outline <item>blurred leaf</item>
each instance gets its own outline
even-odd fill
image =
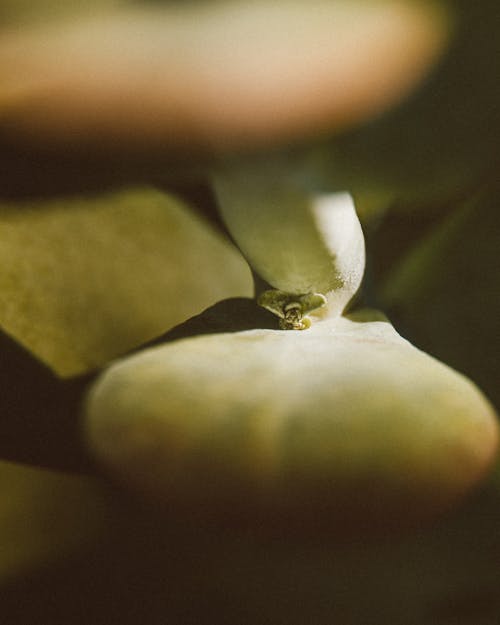
[[[479,2],[452,2],[457,11],[458,25],[456,37],[442,63],[412,98],[372,122],[334,139],[324,146],[325,167],[335,188],[349,189],[355,197],[368,199],[386,194],[390,197],[403,200],[405,206],[429,206],[459,196],[488,175],[494,175],[500,162],[500,117],[498,77],[500,70],[500,39],[498,35],[498,0],[483,0]]]
[[[195,514],[176,526],[153,510],[125,503],[116,510],[114,531],[107,536],[107,542],[63,566],[1,587],[1,616],[18,625],[89,625],[166,625],[235,625],[303,625],[308,622],[317,625],[473,625],[495,625],[500,611],[500,532],[500,498],[498,490],[490,488],[438,524],[404,536],[394,535],[384,541],[358,541],[332,545],[327,541],[307,544],[281,539],[263,541],[254,535],[210,532],[199,528]]]
[[[1,0],[0,7],[0,22],[2,26],[21,23],[34,22],[40,22],[45,23],[50,21],[55,18],[78,15],[84,15],[99,10],[112,8],[125,4],[126,0],[65,0],[62,2],[59,0],[36,0],[36,2],[29,0]]]
[[[386,276],[380,297],[382,303],[401,331],[420,347],[465,373],[478,383],[496,404],[500,407],[500,389],[498,383],[498,353],[500,349],[500,335],[498,329],[500,314],[500,283],[499,236],[500,226],[499,191],[498,187],[482,193],[464,206],[406,254],[400,263]]]
[[[260,149],[354,126],[388,108],[415,86],[440,54],[449,37],[448,16],[439,3],[385,0],[316,0],[312,1],[283,0],[279,3],[234,1],[230,2],[199,2],[150,7],[126,3],[125,8],[90,20],[76,18],[50,28],[20,29],[0,40],[0,62],[3,80],[0,91],[0,138],[9,146],[60,151],[92,152],[111,151],[119,165],[123,153],[173,150],[185,156],[226,154],[230,151]]]
[[[240,256],[202,223],[186,211],[182,204],[170,197],[149,189],[141,189],[95,197],[41,202],[29,201],[0,204],[0,324],[5,331],[20,342],[62,376],[75,375],[96,367],[161,333],[218,300],[227,296],[248,295],[251,291],[249,270]]]
[[[91,480],[4,462],[0,462],[0,582],[57,559],[61,559],[89,544],[103,526],[106,517],[107,505],[103,490]]]

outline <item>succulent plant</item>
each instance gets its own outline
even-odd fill
[[[498,411],[498,184],[499,142],[497,0],[299,0],[178,3],[174,0],[4,1],[0,7],[0,380],[0,483],[0,613],[14,625],[186,623],[397,625],[492,623],[498,621],[499,471],[493,467],[498,434],[492,401]]]
[[[350,196],[346,193],[310,198],[278,183],[257,185],[267,178],[228,172],[224,181],[217,184],[224,221],[255,270],[272,287],[259,295],[258,303],[279,317],[279,328],[232,331],[230,321],[224,333],[198,335],[147,349],[113,364],[93,385],[87,403],[87,432],[92,449],[121,479],[166,505],[171,515],[194,514],[221,524],[242,523],[251,527],[299,529],[307,536],[319,528],[364,528],[411,524],[447,507],[479,480],[495,456],[498,434],[493,407],[470,381],[404,341],[382,315],[368,311],[341,316],[360,284],[365,261],[362,231]],[[230,300],[225,313],[232,314]],[[253,315],[250,303],[245,314]]]

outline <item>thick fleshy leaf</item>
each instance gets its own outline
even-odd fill
[[[103,489],[92,479],[65,475],[5,462],[0,463],[0,582],[73,554],[90,543],[104,527],[108,505]]]
[[[0,39],[0,63],[3,79],[0,91],[1,132],[12,144],[63,147],[121,150],[156,149],[200,150],[219,153],[230,149],[255,148],[328,131],[338,131],[370,118],[400,99],[420,81],[445,46],[449,29],[445,13],[437,3],[389,0],[315,0],[307,2],[292,0],[271,3],[261,0],[250,3],[241,1],[192,3],[188,6],[131,7],[89,20],[78,19],[37,30],[16,31]]]
[[[256,273],[273,288],[289,294],[323,294],[328,302],[317,314],[340,315],[357,291],[362,280],[365,264],[364,237],[351,196],[347,193],[325,194],[313,194],[303,187],[303,180],[294,178],[292,173],[281,170],[275,171],[276,162],[264,157],[257,161],[234,167],[227,167],[215,177],[215,188],[222,217],[229,231]]]
[[[385,527],[416,522],[447,507],[477,482],[495,456],[498,432],[492,407],[470,381],[402,340],[388,322],[361,316],[320,320],[303,332],[260,329],[194,337],[147,350],[113,365],[91,389],[87,407],[87,429],[90,445],[99,458],[123,480],[167,505],[170,515],[180,519],[185,514],[218,519],[220,523],[238,523],[311,533],[311,528],[343,529]]]
[[[0,204],[0,326],[61,376],[75,375],[96,367],[157,335],[224,296],[248,294],[251,290],[250,272],[241,257],[202,223],[187,212],[182,204],[172,198],[151,189],[138,189],[94,197],[41,202],[29,201]]]

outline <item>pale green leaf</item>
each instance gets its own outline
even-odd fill
[[[95,383],[88,396],[86,427],[89,444],[96,456],[124,482],[165,505],[174,520],[196,511],[197,518],[225,524],[285,532],[292,528],[306,538],[323,529],[328,537],[356,530],[363,533],[416,523],[447,508],[478,482],[495,456],[498,433],[492,407],[469,380],[419,350],[399,336],[390,324],[370,315],[319,320],[304,331],[263,329],[194,336],[145,350],[112,365]],[[231,300],[215,306],[223,315],[231,310]],[[237,322],[242,316],[241,305],[233,308]],[[248,302],[247,316],[255,304]]]
[[[0,205],[0,326],[62,376],[75,375],[96,367],[161,333],[223,297],[249,294],[251,290],[250,272],[241,257],[204,224],[188,213],[180,202],[151,189],[137,189],[97,197],[41,202],[27,201]]]

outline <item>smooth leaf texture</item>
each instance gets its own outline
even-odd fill
[[[39,30],[16,31],[0,39],[0,66],[3,78],[0,93],[0,132],[15,146],[24,145],[54,149],[110,149],[121,156],[121,151],[176,149],[182,152],[225,153],[229,150],[261,147],[349,127],[370,118],[397,102],[417,84],[445,47],[449,32],[447,16],[437,3],[394,0],[316,0],[307,2],[292,0],[271,3],[261,0],[249,3],[241,1],[181,3],[146,9],[138,5],[89,20],[78,19]]]
[[[138,189],[94,197],[43,202],[27,201],[0,205],[0,326],[61,376],[70,376],[88,371],[150,339],[224,296],[249,294],[251,290],[250,272],[239,255],[202,223],[192,216],[179,201],[150,189]]]
[[[221,215],[229,231],[254,271],[274,289],[294,294],[320,293],[326,297],[328,304],[314,313],[320,316],[340,315],[358,289],[362,279],[365,265],[364,237],[351,196],[347,193],[325,194],[312,194],[302,187],[302,181],[283,171],[275,172],[275,162],[264,157],[243,167],[227,167],[215,177],[215,187]]]
[[[91,389],[87,407],[87,432],[90,445],[97,457],[124,481],[166,505],[172,517],[216,518],[219,522],[297,531],[311,536],[319,527],[334,533],[339,529],[390,527],[414,523],[444,509],[476,483],[494,458],[498,434],[493,409],[472,382],[420,351],[399,336],[387,321],[368,321],[366,316],[320,320],[303,332],[260,329],[194,337],[146,350],[111,367]]]
[[[91,479],[65,475],[6,462],[0,462],[0,582],[39,567],[67,557],[90,543],[104,527],[108,506],[103,488]]]

